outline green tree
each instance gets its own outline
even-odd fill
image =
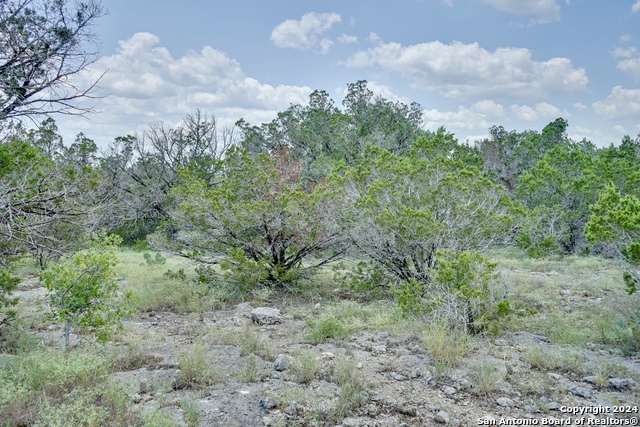
[[[101,187],[101,181],[95,170],[91,167],[81,170],[63,163],[52,160],[39,149],[20,139],[12,139],[0,145],[0,254],[6,255],[29,252],[40,260],[42,267],[49,256],[59,256],[76,248],[81,236],[98,228],[109,210],[106,206],[108,201]]]
[[[521,231],[520,242],[524,244],[526,249],[539,244],[548,236],[556,236],[557,244],[561,245],[565,253],[572,253],[585,242],[583,230],[589,216],[589,206],[595,202],[600,184],[593,161],[593,155],[584,149],[582,145],[573,142],[551,148],[532,168],[521,175],[519,184],[515,192],[517,199],[533,211],[533,215],[542,215],[541,221],[548,226],[548,233],[542,233],[538,227],[542,223],[533,217],[533,224],[537,224],[535,228],[525,227]]]
[[[640,199],[632,195],[622,196],[614,186],[609,186],[600,192],[597,202],[591,206],[591,216],[585,227],[585,233],[589,241],[602,245],[604,254],[623,262],[624,274],[624,280],[629,294],[635,292],[640,284]]]
[[[72,326],[77,326],[82,329],[96,328],[98,341],[105,341],[114,327],[118,325],[120,320],[128,311],[127,303],[130,298],[130,292],[120,292],[116,279],[115,267],[117,263],[116,250],[122,239],[116,236],[103,234],[92,239],[89,247],[86,251],[78,252],[69,258],[41,273],[40,280],[47,289],[52,309],[51,318],[64,323],[64,331],[65,345],[68,346]]]
[[[294,105],[279,114],[274,121],[257,126],[252,126],[243,120],[237,123],[243,132],[242,145],[251,153],[267,152],[284,148],[290,149],[291,156],[303,163],[303,179],[315,181],[329,174],[334,162],[341,160],[352,166],[359,162],[367,144],[385,148],[394,153],[406,153],[414,139],[424,132],[421,128],[423,111],[418,103],[407,105],[401,102],[392,102],[381,97],[375,97],[364,79],[348,85],[347,94],[343,102],[344,110],[340,112],[326,91],[315,90],[311,93],[308,106]]]
[[[419,139],[406,156],[397,156],[384,149],[369,146],[358,168],[342,167],[329,181],[339,189],[343,205],[335,215],[345,234],[351,238],[356,251],[381,265],[400,281],[407,282],[411,280],[426,284],[430,282],[437,268],[436,252],[441,248],[455,252],[483,249],[509,240],[509,232],[514,225],[514,206],[503,187],[483,178],[479,170],[457,161],[438,155],[432,157],[428,139]]]
[[[228,279],[248,289],[257,286],[287,286],[296,280],[303,271],[324,265],[339,254],[339,250],[333,251],[342,236],[331,228],[326,216],[330,210],[330,194],[321,185],[309,190],[300,181],[300,165],[285,149],[269,155],[262,154],[252,157],[245,150],[235,147],[228,152],[223,164],[225,175],[216,186],[210,187],[201,179],[191,177],[187,172],[182,175],[183,182],[170,193],[176,203],[169,212],[170,220],[150,239],[152,244],[205,262],[218,262],[222,260]]]
[[[495,181],[505,186],[512,196],[520,181],[520,176],[531,168],[542,158],[545,153],[554,147],[568,143],[566,132],[569,123],[564,118],[559,118],[545,126],[541,133],[530,130],[522,132],[507,131],[501,126],[492,126],[489,131],[491,137],[475,143],[483,160],[483,167],[486,173]]]
[[[110,197],[114,200],[112,221],[104,226],[122,236],[129,243],[137,239],[144,239],[146,235],[154,231],[159,222],[168,218],[168,211],[172,203],[169,196],[171,189],[181,183],[180,170],[186,170],[189,176],[201,179],[208,187],[215,186],[221,174],[222,158],[227,150],[235,141],[234,129],[230,128],[219,129],[216,120],[198,110],[193,114],[187,114],[180,126],[170,127],[160,123],[152,126],[140,137],[134,136],[117,137],[100,160],[100,168],[108,185]]]
[[[73,83],[72,77],[84,70],[97,59],[97,54],[90,48],[95,42],[95,34],[92,30],[96,20],[104,14],[99,1],[89,0],[69,5],[67,0],[3,0],[0,4],[0,85],[0,121],[23,116],[33,116],[52,113],[82,114],[90,110],[76,103],[81,99],[90,97],[96,82],[83,88]]]
[[[625,136],[618,147],[612,145],[609,147],[598,150],[595,156],[596,170],[601,181],[607,184],[615,185],[623,195],[630,194],[640,197],[640,134],[635,139]]]

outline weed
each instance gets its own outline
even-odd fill
[[[261,370],[258,365],[257,358],[252,354],[247,358],[244,369],[239,373],[239,379],[245,382],[254,382],[260,379],[261,375]]]
[[[328,421],[335,424],[339,422],[352,410],[363,405],[367,399],[366,387],[356,368],[355,363],[351,360],[344,358],[337,360],[334,370],[333,377],[334,382],[340,386],[340,393],[334,408],[330,413]]]
[[[575,351],[570,349],[566,349],[556,350],[552,348],[547,348],[539,346],[529,346],[524,353],[524,358],[534,369],[545,370],[557,370],[569,372],[579,372],[583,361],[583,357]]]
[[[197,402],[191,401],[193,400],[184,399],[180,401],[180,406],[184,412],[184,418],[186,422],[188,427],[193,427],[197,426],[201,415],[198,410]]]
[[[207,354],[206,349],[202,343],[195,343],[191,351],[184,353],[178,357],[178,361],[180,373],[176,381],[179,388],[194,387],[202,389],[214,382],[218,379],[218,375],[211,367],[212,364],[211,357]]]
[[[496,390],[499,384],[503,379],[503,372],[501,372],[497,363],[483,359],[471,366],[469,374],[469,380],[475,391],[484,395],[488,395]]]
[[[0,416],[5,424],[10,426],[31,425],[64,426],[109,425],[139,425],[139,421],[128,407],[128,401],[124,392],[118,386],[107,379],[109,364],[107,359],[99,354],[87,352],[63,351],[41,349],[14,356],[4,364],[0,377]]]
[[[454,367],[459,363],[460,359],[469,353],[472,348],[472,339],[464,330],[456,329],[452,329],[441,323],[431,323],[422,331],[422,341],[427,351],[432,355],[436,369],[440,368],[444,370]]]
[[[316,379],[319,365],[318,360],[312,353],[303,353],[294,357],[290,368],[292,373],[300,383],[306,384]]]

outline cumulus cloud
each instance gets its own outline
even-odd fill
[[[581,68],[574,68],[569,58],[558,57],[545,61],[533,61],[531,51],[525,48],[498,48],[492,52],[480,47],[478,43],[465,44],[460,42],[446,44],[436,41],[404,46],[398,43],[385,43],[378,41],[377,46],[357,52],[343,63],[349,67],[360,67],[377,66],[406,77],[417,87],[427,89],[439,88],[444,89],[445,96],[460,98],[526,98],[530,99],[579,93],[586,91],[588,80],[585,70]]]
[[[618,47],[611,52],[614,57],[618,59],[617,64],[617,68],[622,71],[627,73],[634,77],[636,80],[640,81],[640,55],[635,47],[623,48]]]
[[[200,52],[191,51],[180,57],[173,57],[169,51],[161,45],[158,36],[148,33],[136,33],[131,38],[119,42],[119,47],[114,54],[104,56],[81,77],[91,82],[106,70],[106,74],[99,82],[100,90],[109,96],[98,100],[96,107],[102,113],[90,116],[90,120],[72,119],[68,123],[91,136],[95,135],[97,130],[109,141],[114,137],[145,128],[153,122],[162,121],[169,123],[178,123],[183,116],[199,108],[217,117],[222,123],[231,124],[243,117],[252,122],[273,118],[277,112],[288,107],[292,103],[305,103],[312,88],[307,87],[264,84],[255,79],[245,75],[238,62],[225,53],[208,46],[204,47]],[[121,125],[120,129],[113,128],[113,122]]]
[[[447,129],[458,130],[471,130],[475,131],[488,128],[493,124],[492,120],[503,116],[503,108],[501,105],[489,100],[485,100],[473,104],[469,107],[461,106],[455,111],[440,111],[436,109],[424,110],[424,119],[427,127],[436,128],[444,125]]]
[[[597,114],[608,119],[617,119],[632,118],[640,116],[640,89],[626,89],[619,85],[613,87],[610,94],[606,99],[592,103],[592,107]]]
[[[289,19],[284,21],[276,26],[273,30],[270,39],[276,47],[285,48],[289,48],[301,50],[312,50],[323,53],[327,53],[333,42],[328,38],[321,36],[335,24],[341,22],[341,16],[336,13],[323,13],[311,12],[302,16],[300,20]]]
[[[501,11],[510,14],[521,16],[536,16],[533,22],[542,24],[560,20],[560,6],[556,0],[484,0],[484,4],[488,4]]]
[[[345,34],[341,34],[337,39],[338,42],[344,44],[349,44],[356,43],[359,41],[358,40],[357,36],[354,36]]]
[[[636,1],[632,6],[632,12],[635,13],[640,12],[640,0],[636,0]]]
[[[553,105],[545,102],[540,102],[533,107],[526,105],[517,105],[515,104],[510,107],[511,111],[515,114],[518,119],[528,121],[535,121],[542,118],[548,118],[546,119],[556,118],[560,116],[568,117],[570,115],[566,112],[562,112],[560,109]]]

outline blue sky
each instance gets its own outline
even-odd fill
[[[183,116],[197,108],[217,118],[221,126],[229,126],[242,117],[252,124],[270,120],[292,103],[305,104],[312,89],[326,89],[340,107],[348,83],[366,79],[372,90],[388,99],[420,103],[425,111],[425,129],[445,127],[463,141],[483,138],[491,125],[502,125],[509,130],[539,129],[561,115],[569,121],[569,136],[575,139],[586,138],[601,146],[619,142],[624,134],[635,136],[640,132],[640,0],[387,0],[290,0],[221,2],[145,0],[103,0],[107,13],[97,24],[101,58],[79,80],[87,82],[104,72],[98,94],[109,95],[92,103],[100,112],[87,118],[55,117],[67,144],[81,131],[104,147],[117,136],[142,132],[152,123],[178,124]]]

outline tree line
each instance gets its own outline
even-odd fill
[[[364,80],[350,85],[340,110],[323,90],[312,92],[308,105],[292,105],[270,122],[254,126],[241,119],[234,128],[219,128],[215,119],[199,111],[187,115],[180,126],[152,125],[143,134],[118,137],[103,151],[85,134],[79,134],[71,145],[64,145],[53,119],[47,117],[36,129],[12,128],[0,145],[1,254],[5,270],[11,257],[31,253],[42,265],[80,249],[86,232],[115,234],[130,244],[143,241],[154,249],[193,259],[200,265],[203,278],[216,286],[223,282],[241,292],[264,286],[295,288],[320,267],[343,258],[367,260],[366,267],[350,280],[366,281],[374,270],[382,274],[368,288],[390,288],[409,311],[429,309],[424,299],[449,280],[464,304],[464,320],[472,329],[492,315],[486,307],[473,307],[478,288],[468,284],[492,269],[482,252],[494,245],[519,245],[532,257],[572,254],[601,254],[626,261],[625,279],[631,291],[637,285],[640,179],[640,138],[625,137],[618,146],[598,148],[588,141],[574,141],[567,137],[568,122],[560,117],[540,130],[508,131],[499,125],[489,129],[489,137],[471,144],[461,143],[443,128],[434,131],[424,130],[420,105],[394,102],[373,95]],[[443,266],[455,265],[450,274],[463,276],[443,278]]]
[[[518,245],[532,257],[574,254],[598,254],[620,260],[625,270],[623,278],[631,294],[640,282],[640,137],[625,136],[619,144],[599,148],[587,140],[575,141],[567,137],[568,122],[560,117],[540,130],[510,131],[501,126],[490,127],[488,137],[470,144],[460,142],[444,128],[425,130],[421,105],[391,101],[373,94],[364,80],[349,84],[341,108],[322,90],[312,91],[307,105],[292,105],[270,122],[256,125],[240,119],[233,128],[219,128],[215,119],[198,110],[186,116],[177,128],[155,123],[140,135],[119,136],[103,151],[84,133],[66,146],[50,113],[85,114],[78,101],[90,97],[97,81],[82,89],[74,85],[72,77],[98,58],[89,47],[96,37],[91,28],[104,11],[95,0],[70,4],[63,0],[11,0],[0,3],[0,272],[0,307],[16,304],[11,294],[17,282],[10,272],[12,259],[29,254],[43,267],[64,261],[42,277],[53,292],[60,283],[68,283],[53,299],[61,303],[82,276],[95,285],[93,296],[116,295],[112,272],[115,242],[144,245],[198,262],[198,280],[211,286],[225,286],[241,294],[263,286],[291,289],[311,283],[307,280],[319,268],[342,259],[359,260],[357,267],[340,271],[336,278],[363,292],[387,291],[406,312],[427,313],[439,305],[447,307],[451,321],[474,333],[489,329],[496,319],[510,310],[509,302],[489,292],[495,266],[482,253],[495,245]],[[67,321],[87,311],[81,304],[64,308]],[[46,118],[33,129],[26,128],[21,118]],[[92,250],[83,254],[88,234],[93,236]],[[104,270],[86,264],[90,258]]]

